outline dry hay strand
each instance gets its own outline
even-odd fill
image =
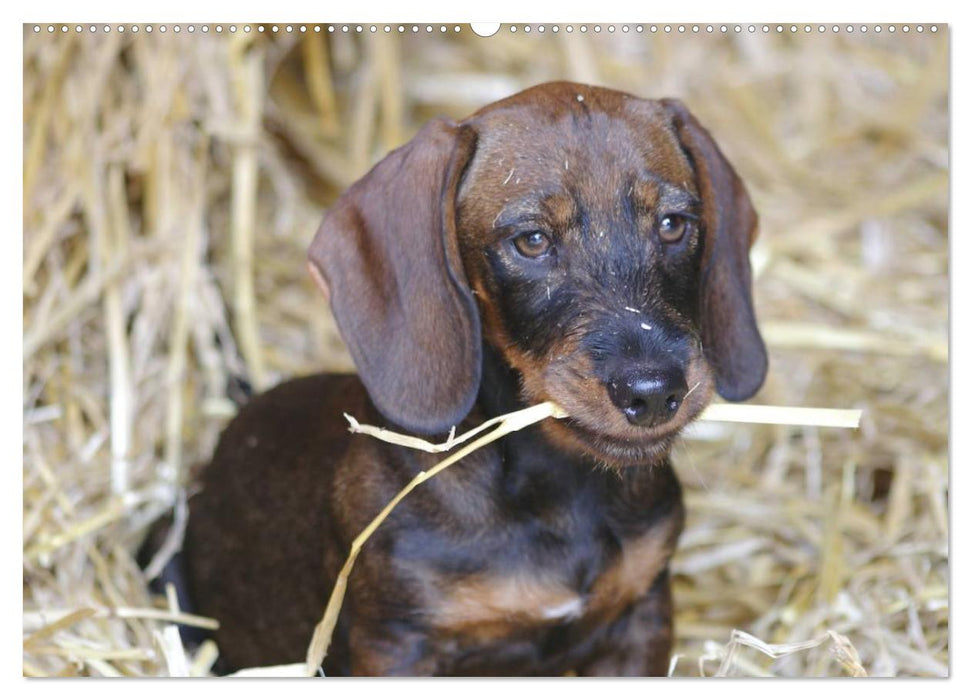
[[[679,96],[713,133],[750,188],[762,221],[754,259],[758,311],[770,348],[772,373],[756,400],[764,404],[862,409],[859,432],[810,427],[700,424],[674,449],[689,516],[672,568],[676,606],[676,675],[712,674],[729,657],[727,675],[819,676],[854,673],[852,647],[870,676],[942,676],[949,670],[947,293],[948,169],[948,33],[731,36],[517,33],[482,40],[464,32],[382,36],[149,33],[24,34],[24,657],[24,675],[205,675],[218,657],[214,644],[183,650],[171,625],[212,625],[151,594],[133,557],[151,522],[192,494],[192,466],[205,462],[245,383],[263,388],[295,374],[352,368],[332,320],[303,271],[304,251],[324,209],[374,161],[436,114],[459,117],[525,86],[553,78],[585,79],[650,97]],[[827,641],[772,659],[772,653],[826,637]],[[830,647],[844,637],[853,646],[837,659]],[[180,546],[174,536],[162,559]]]

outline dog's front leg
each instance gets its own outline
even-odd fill
[[[668,571],[664,569],[645,596],[633,604],[626,613],[610,625],[597,647],[598,651],[592,659],[577,669],[579,676],[667,676],[673,637],[672,614],[672,604]]]
[[[350,674],[354,676],[430,676],[436,674],[436,663],[434,654],[429,653],[428,639],[426,634],[406,623],[386,622],[369,624],[362,621],[355,623],[350,633]]]

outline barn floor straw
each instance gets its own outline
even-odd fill
[[[673,454],[686,491],[688,522],[673,568],[677,615],[672,675],[944,675],[948,673],[948,91],[947,32],[815,33],[641,34],[618,27],[614,33],[501,32],[487,41],[463,32],[406,34],[167,32],[24,33],[24,674],[29,675],[204,675],[213,666],[217,648],[182,649],[173,624],[215,625],[179,609],[170,596],[151,597],[133,557],[150,522],[191,493],[193,469],[207,458],[240,393],[241,378],[259,388],[299,373],[352,367],[329,314],[304,272],[304,251],[325,207],[375,160],[438,113],[459,117],[516,89],[558,76],[605,84],[648,96],[679,96],[710,129],[749,184],[763,229],[754,256],[758,312],[771,353],[772,373],[754,403],[864,410],[860,429],[700,423]]]

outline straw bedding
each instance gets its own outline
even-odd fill
[[[326,206],[386,151],[404,141],[430,116],[460,116],[522,87],[557,77],[607,85],[645,96],[679,96],[712,131],[751,189],[763,225],[755,252],[756,300],[773,367],[759,403],[864,409],[860,430],[706,423],[679,443],[674,456],[687,493],[688,523],[675,561],[676,651],[672,675],[939,676],[948,674],[948,32],[853,32],[726,32],[611,32],[504,31],[487,40],[463,31],[345,32],[228,32],[89,32],[24,32],[24,263],[23,671],[25,675],[203,675],[219,653],[211,644],[186,652],[172,623],[213,624],[180,612],[174,601],[151,597],[133,557],[151,521],[173,508],[180,523],[193,467],[205,461],[246,383],[258,391],[294,374],[352,368],[330,316],[304,272],[304,251]]]

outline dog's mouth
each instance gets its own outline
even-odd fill
[[[688,367],[689,390],[676,413],[666,421],[649,427],[631,425],[620,411],[610,403],[603,388],[588,381],[580,385],[560,386],[561,391],[548,391],[547,395],[568,413],[570,417],[555,421],[548,421],[543,424],[547,435],[553,440],[570,449],[582,452],[596,460],[609,466],[620,467],[657,462],[667,454],[684,428],[699,416],[709,402],[713,391],[713,382],[705,362],[691,362]],[[548,390],[555,387],[547,385]]]

